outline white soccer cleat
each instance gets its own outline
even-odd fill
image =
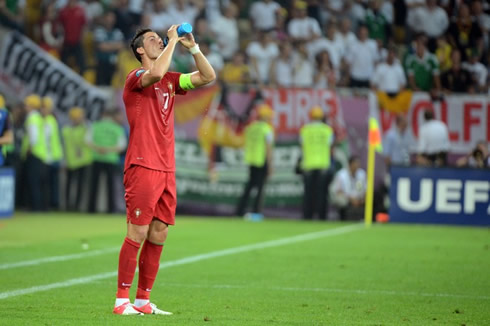
[[[123,315],[143,315],[143,313],[135,309],[135,308],[129,301],[125,303],[114,308],[113,312],[114,314]]]
[[[148,314],[165,315],[172,315],[172,313],[170,312],[164,311],[158,308],[157,307],[155,304],[151,303],[148,303],[140,307],[134,306],[134,309],[144,314]]]

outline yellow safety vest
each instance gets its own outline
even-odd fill
[[[273,133],[272,127],[267,123],[263,121],[256,121],[251,124],[245,129],[245,160],[247,164],[252,166],[261,167],[265,165],[266,159],[266,152],[267,148],[266,137],[269,133]]]
[[[324,123],[314,122],[305,125],[301,128],[300,133],[302,144],[302,150],[303,154],[302,163],[302,169],[306,171],[317,169],[328,169],[330,165],[330,142],[333,135],[333,131],[332,128]]]
[[[36,157],[45,162],[47,157],[46,138],[45,136],[43,119],[40,113],[36,111],[29,114],[25,122],[25,134],[22,142],[21,153],[21,157],[25,159],[29,150],[31,150],[32,155]],[[34,144],[30,144],[29,134],[28,130],[32,127],[30,126],[34,126],[37,130],[37,138]]]
[[[44,122],[46,127],[50,130],[47,137],[47,149],[48,157],[52,162],[56,162],[60,161],[63,157],[63,151],[59,131],[58,123],[56,119],[53,115],[49,115],[44,118]]]

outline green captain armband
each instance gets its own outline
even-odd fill
[[[179,78],[179,85],[181,89],[185,90],[185,91],[194,89],[196,87],[192,84],[191,79],[191,74],[189,73],[187,74],[181,74]]]

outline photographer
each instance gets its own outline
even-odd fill
[[[487,145],[485,141],[479,141],[476,145],[474,149],[468,154],[462,157],[457,160],[456,165],[459,167],[484,168],[490,168],[490,156]]]

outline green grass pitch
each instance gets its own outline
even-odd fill
[[[177,226],[171,227],[161,260],[161,268],[152,293],[152,301],[165,310],[174,312],[173,316],[117,316],[112,314],[115,292],[118,251],[125,234],[125,216],[73,214],[35,214],[17,213],[13,219],[0,220],[0,325],[404,325],[490,325],[490,229],[484,228],[385,224],[366,229],[362,225],[281,220],[268,220],[258,223],[235,219],[215,218],[177,217]]]

